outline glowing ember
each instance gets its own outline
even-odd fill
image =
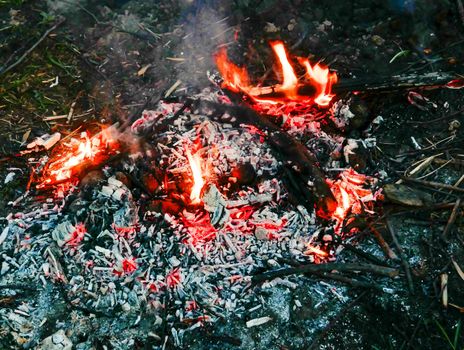
[[[305,253],[307,255],[313,254],[319,257],[323,258],[328,256],[328,253],[317,247],[310,244],[308,244],[307,247],[307,249]]]
[[[193,181],[194,183],[191,190],[190,199],[192,204],[198,204],[202,202],[200,197],[201,191],[205,183],[202,175],[201,166],[201,159],[198,153],[192,155],[190,151],[186,150],[187,157],[192,171]]]
[[[128,258],[123,258],[120,262],[120,266],[119,266],[113,270],[113,273],[118,276],[121,277],[122,275],[126,275],[131,274],[137,270],[138,266],[136,262],[134,257],[126,257]]]
[[[75,227],[71,234],[71,238],[67,241],[66,242],[67,245],[74,247],[78,246],[82,240],[83,240],[85,235],[87,232],[84,224],[82,223],[78,223]]]
[[[188,234],[188,238],[183,242],[187,243],[191,243],[194,247],[199,243],[203,243],[211,241],[212,239],[216,237],[217,230],[212,226],[209,215],[208,213],[202,211],[198,213],[190,213],[185,210],[181,218],[182,223],[187,230]]]
[[[332,217],[336,222],[336,233],[340,234],[346,217],[350,214],[360,214],[364,211],[368,211],[367,204],[376,200],[380,193],[373,194],[371,190],[364,187],[366,184],[373,181],[372,179],[351,169],[348,169],[341,173],[339,179],[335,180],[327,180],[332,192],[337,200],[338,205]]]
[[[275,41],[270,43],[280,65],[281,70],[280,74],[283,78],[282,84],[278,84],[273,86],[255,86],[251,85],[247,70],[239,67],[233,63],[228,59],[226,48],[221,49],[215,56],[215,60],[219,71],[224,79],[223,87],[235,92],[242,92],[249,96],[252,100],[260,104],[278,104],[292,102],[298,102],[306,104],[310,104],[313,102],[320,106],[327,106],[334,96],[332,93],[332,85],[337,82],[337,77],[336,73],[332,72],[327,68],[318,63],[312,65],[307,58],[298,58],[299,63],[305,68],[306,72],[304,81],[299,81],[290,61],[283,43],[279,41]],[[299,88],[310,86],[314,87],[314,92],[312,96],[307,96],[299,93]]]
[[[107,129],[91,138],[87,132],[82,132],[79,140],[71,138],[71,142],[65,146],[61,147],[59,151],[53,155],[51,159],[47,164],[43,172],[41,181],[37,186],[38,189],[70,180],[75,176],[86,166],[96,165],[109,158],[118,148],[118,144],[110,137],[110,133]]]
[[[179,268],[176,268],[171,271],[170,271],[166,277],[166,285],[170,288],[174,288],[181,282],[182,278],[182,276]]]
[[[134,258],[130,257],[132,258],[127,258],[122,261],[122,267],[125,274],[129,274],[134,272],[137,268],[137,265]]]

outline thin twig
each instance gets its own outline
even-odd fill
[[[461,204],[461,198],[458,198],[456,202],[450,215],[449,219],[445,228],[442,234],[442,239],[446,240],[447,236],[451,230],[456,220],[458,211]]]
[[[362,298],[367,294],[367,290],[366,292],[361,293],[357,298],[352,301],[341,310],[336,317],[334,317],[319,335],[313,342],[311,345],[308,349],[308,350],[315,349],[319,349],[319,344],[321,341],[335,325],[336,325],[338,321],[344,317],[346,313],[356,305],[360,300]]]
[[[414,284],[413,284],[411,272],[409,264],[407,260],[403,249],[398,240],[394,229],[389,219],[387,217],[386,222],[386,223],[392,237],[394,243],[399,253],[400,258],[405,272],[408,284],[408,287],[412,295],[413,293],[414,295]]]
[[[0,76],[6,73],[14,68],[22,62],[39,44],[53,31],[63,23],[64,23],[65,19],[66,18],[62,18],[44,33],[39,39],[39,40],[34,43],[17,61],[7,67],[7,68],[0,70]]]

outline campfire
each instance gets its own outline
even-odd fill
[[[443,186],[424,180],[434,172],[412,179],[447,153],[440,144],[454,141],[460,121],[448,124],[452,136],[440,141],[410,139],[415,150],[404,150],[404,154],[437,151],[404,171],[404,177],[384,192],[381,182],[394,176],[389,167],[375,168],[371,156],[382,152],[374,132],[384,120],[379,111],[369,112],[362,94],[380,94],[393,88],[408,91],[403,97],[407,103],[425,113],[444,107],[411,88],[462,88],[462,79],[447,73],[425,74],[414,80],[408,75],[354,78],[358,71],[348,74],[336,62],[317,52],[304,52],[301,43],[271,39],[262,53],[255,50],[248,56],[237,37],[242,34],[235,26],[233,39],[200,57],[175,56],[167,60],[190,68],[209,58],[215,69],[204,73],[205,87],[193,87],[178,80],[160,88],[153,83],[147,102],[119,106],[118,96],[113,102],[118,113],[100,115],[98,122],[72,120],[74,103],[68,115],[51,115],[46,121],[57,121],[49,135],[29,130],[15,156],[28,168],[29,182],[9,205],[10,212],[0,233],[0,247],[15,257],[2,258],[1,275],[12,276],[8,283],[30,276],[47,292],[56,291],[74,319],[79,313],[107,319],[106,329],[117,329],[118,315],[124,315],[133,328],[148,325],[144,340],[151,337],[160,348],[188,346],[184,339],[198,331],[209,333],[213,326],[236,316],[247,328],[262,327],[280,317],[291,325],[290,308],[269,314],[261,311],[265,293],[278,302],[288,298],[294,310],[318,309],[324,294],[349,306],[345,285],[389,295],[402,266],[409,291],[413,291],[411,272],[420,276],[420,268],[412,271],[390,223],[389,212],[383,210],[383,200],[404,203],[403,183],[426,184],[448,199],[460,184]],[[29,310],[19,309],[7,318],[17,329],[15,340],[33,348],[32,332],[25,332]],[[442,238],[448,236],[462,205],[459,197],[455,203],[443,205],[453,209]],[[138,66],[134,75],[141,79],[156,65]],[[265,33],[276,38],[285,38],[269,22]],[[157,45],[162,36],[138,23]],[[380,229],[388,230],[396,247],[394,252],[384,238]],[[446,299],[447,277],[441,277],[440,298]],[[143,56],[143,50],[133,50],[123,61],[131,68],[131,54]],[[367,253],[356,246],[362,239],[370,244]],[[426,202],[429,198],[421,193],[414,200]],[[50,61],[62,69],[67,68],[51,56]],[[308,290],[315,294],[314,299],[305,299]],[[238,53],[248,60],[239,65]],[[286,291],[307,288],[300,294]],[[89,55],[79,52],[88,65]],[[58,78],[41,84],[58,84]],[[377,281],[388,278],[388,286]],[[114,63],[101,61],[101,67]]]
[[[37,215],[46,216],[55,211],[60,217],[58,224],[49,224],[52,238],[62,250],[63,258],[58,260],[52,250],[46,250],[45,277],[68,285],[78,276],[90,276],[91,283],[101,290],[111,281],[136,284],[152,309],[160,311],[164,307],[161,302],[168,295],[176,298],[181,322],[186,322],[190,329],[214,320],[216,316],[233,310],[247,299],[247,289],[262,278],[256,272],[266,264],[263,255],[270,251],[267,262],[279,267],[279,259],[292,259],[297,263],[327,264],[335,259],[340,242],[359,231],[352,223],[356,217],[372,215],[380,191],[375,191],[375,179],[347,168],[329,176],[323,169],[331,163],[321,164],[316,153],[298,139],[303,134],[321,143],[325,137],[333,149],[341,149],[340,139],[331,138],[307,117],[315,113],[331,119],[331,103],[336,97],[332,90],[338,76],[320,63],[313,64],[306,58],[290,56],[282,42],[273,40],[270,44],[278,62],[277,84],[253,83],[246,69],[231,63],[224,48],[213,55],[223,83],[204,90],[185,103],[162,101],[151,111],[146,111],[127,128],[118,124],[106,126],[99,132],[78,131],[63,138],[54,137],[50,152],[36,160],[31,179],[30,196],[21,200],[37,202],[42,193],[60,193],[46,202],[51,204],[59,198],[65,202]],[[66,294],[97,310],[108,302],[102,293],[95,302],[80,294],[80,289],[67,289]],[[283,109],[295,121],[304,114],[297,133],[291,133],[290,123],[277,123],[269,114]],[[47,139],[29,145],[28,156],[42,151]],[[231,95],[242,98],[245,107],[232,104]],[[233,289],[242,300],[230,301],[227,296]],[[74,277],[66,276],[64,263],[73,269]],[[10,226],[18,228],[13,220]]]
[[[30,167],[30,180],[25,193],[10,203],[15,211],[7,218],[8,224],[0,235],[0,243],[8,249],[30,249],[30,268],[38,283],[56,285],[72,309],[108,317],[115,307],[128,314],[144,310],[162,332],[157,341],[165,344],[171,338],[174,345],[181,348],[183,335],[241,312],[256,302],[255,288],[295,287],[306,274],[384,293],[391,292],[356,274],[361,271],[372,276],[395,277],[400,272],[371,254],[358,251],[353,242],[371,233],[391,260],[401,259],[408,272],[407,262],[393,252],[375,227],[384,195],[379,187],[380,172],[373,172],[357,156],[363,152],[376,152],[376,142],[367,128],[357,139],[347,130],[355,115],[350,111],[351,102],[337,93],[348,89],[353,97],[364,84],[356,80],[342,81],[334,69],[317,60],[295,56],[283,41],[270,41],[270,69],[260,78],[253,64],[239,66],[229,56],[231,50],[223,46],[211,55],[220,76],[209,74],[211,84],[204,89],[177,96],[169,96],[179,87],[177,82],[155,103],[134,116],[112,123],[82,125],[75,130],[42,135],[26,145],[20,154]],[[408,101],[424,111],[438,106],[416,92],[409,92]],[[370,89],[385,90],[395,83],[409,87],[409,79],[402,77],[368,85]],[[345,248],[371,262],[366,264],[340,262]],[[456,88],[447,75],[426,78],[427,83],[449,82],[443,86]],[[256,327],[273,320],[266,316],[247,320],[247,328]],[[19,267],[9,260],[2,265],[2,271]],[[41,226],[39,240],[30,232]]]

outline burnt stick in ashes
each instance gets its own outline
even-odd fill
[[[377,93],[398,91],[399,90],[422,89],[430,89],[447,87],[452,88],[460,88],[464,83],[464,79],[459,78],[459,76],[451,72],[432,72],[434,73],[418,74],[414,73],[405,75],[381,76],[373,76],[350,79],[345,79],[341,78],[339,82],[332,87],[332,91],[337,94],[352,92]],[[286,93],[278,89],[274,86],[266,86],[264,87],[258,87],[253,90],[253,96],[259,99],[286,99]],[[297,89],[297,94],[301,96],[314,96],[316,90],[314,86],[301,83]]]
[[[287,186],[288,191],[301,200],[300,204],[304,204],[307,208],[312,209],[315,205],[320,216],[329,216],[337,208],[337,202],[325,180],[325,176],[319,167],[317,159],[306,147],[275,124],[267,116],[261,115],[246,107],[240,106],[225,105],[214,103],[207,101],[197,101],[196,105],[214,121],[222,123],[228,123],[238,127],[241,125],[246,124],[254,126],[265,134],[265,139],[274,152],[277,159],[282,163],[285,170],[284,175],[288,177]]]

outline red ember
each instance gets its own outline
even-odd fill
[[[84,237],[87,232],[84,224],[80,223],[77,223],[74,230],[71,234],[71,238],[65,243],[71,246],[76,247],[82,241]]]
[[[181,282],[182,278],[182,276],[179,268],[176,268],[171,271],[170,271],[166,277],[166,283],[169,288],[174,288]]]

